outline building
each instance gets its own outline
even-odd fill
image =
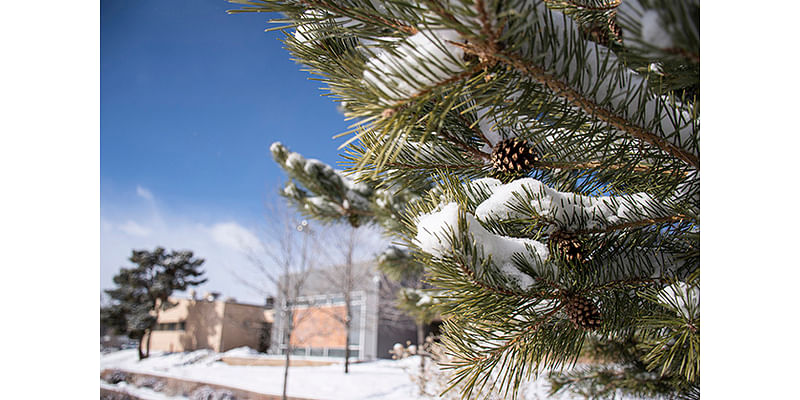
[[[351,293],[350,355],[353,360],[373,360],[377,358],[391,358],[390,351],[395,343],[403,343],[407,340],[416,341],[416,328],[413,321],[406,317],[398,318],[394,302],[394,292],[386,287],[387,283],[376,270],[374,263],[361,263],[354,266],[354,274],[362,278],[354,280],[354,289]],[[292,354],[298,356],[345,357],[345,328],[341,321],[345,314],[345,299],[341,289],[333,285],[324,272],[314,271],[307,278],[299,297],[293,301],[286,301],[286,305],[292,312],[295,324],[291,340]],[[281,309],[284,302],[279,296],[276,300],[275,322],[273,326],[271,354],[285,354],[287,347]]]
[[[263,351],[267,350],[273,319],[273,311],[264,306],[240,303],[230,299],[222,301],[217,300],[218,295],[212,294],[200,299],[170,299],[176,306],[160,311],[155,329],[153,330],[150,345],[150,350],[173,352],[190,351],[200,349],[211,349],[218,352],[223,352],[237,347],[246,346]]]

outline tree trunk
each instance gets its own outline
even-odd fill
[[[149,357],[150,353],[150,349],[152,334],[152,329],[147,331],[147,338],[146,349],[145,358]]]
[[[150,349],[152,334],[153,329],[151,326],[151,328],[147,330],[147,337],[146,352],[145,357],[149,357],[150,353]],[[159,312],[160,302],[156,302],[156,310],[155,308],[156,316],[156,324],[159,316]]]
[[[286,352],[284,368],[283,387],[282,394],[282,400],[287,400],[287,391],[288,375],[290,363],[291,346],[287,340],[287,345]]]
[[[345,325],[346,334],[345,347],[345,364],[344,362],[345,369],[344,371],[346,374],[349,373],[349,365],[350,351],[349,347],[350,343],[350,315],[349,309],[346,314]]]
[[[349,365],[350,351],[349,347],[350,343],[350,336],[351,314],[351,306],[350,291],[351,287],[347,282],[345,286],[345,314],[344,318],[345,340],[345,374],[349,373]]]
[[[349,373],[350,343],[350,329],[352,322],[352,293],[354,284],[353,279],[353,272],[352,268],[353,262],[353,241],[356,227],[352,227],[350,234],[350,240],[348,244],[345,262],[344,288],[345,312],[345,318],[344,322],[345,334],[345,374]]]
[[[138,346],[137,348],[138,352],[139,360],[141,360],[145,358],[145,356],[143,352],[143,343],[144,337],[142,336],[139,340]]]
[[[290,362],[290,358],[292,349],[291,342],[292,333],[293,325],[293,313],[288,311],[284,311],[285,319],[282,323],[284,323],[286,328],[285,340],[286,342],[286,351],[284,369],[283,387],[282,394],[282,400],[288,400],[287,394],[288,376]]]

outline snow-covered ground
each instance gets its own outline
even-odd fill
[[[100,387],[114,391],[122,391],[146,400],[189,400],[183,396],[168,396],[149,388],[139,387],[122,382],[115,385],[100,380]]]
[[[396,400],[430,399],[430,397],[419,397],[417,385],[409,378],[409,371],[414,371],[420,361],[415,357],[396,361],[388,360],[351,364],[349,374],[344,374],[342,363],[323,366],[303,367],[292,367],[289,372],[288,395],[319,400],[358,400],[362,399],[379,400]],[[237,349],[221,354],[208,350],[168,354],[155,352],[147,359],[139,361],[135,348],[101,355],[100,369],[119,369],[229,386],[260,393],[280,394],[282,389],[283,368],[279,366],[231,366],[219,360],[222,356],[241,357],[269,357],[255,354],[248,349]],[[544,378],[530,383],[524,394],[524,400],[548,399]]]
[[[280,394],[282,389],[283,368],[267,366],[231,366],[219,361],[220,355],[208,350],[199,350],[194,352],[166,354],[152,353],[150,358],[139,361],[135,349],[115,352],[101,356],[100,370],[117,368],[135,372],[140,372],[230,386],[256,392],[271,394]],[[342,364],[310,367],[292,367],[289,372],[288,395],[316,399],[373,399],[378,400],[413,399],[416,388],[403,368],[408,363],[403,361],[380,360],[375,362],[351,364],[350,373],[344,375]],[[240,357],[246,355],[240,350],[228,355]]]

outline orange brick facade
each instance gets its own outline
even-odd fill
[[[394,289],[390,287],[382,288],[384,284],[373,261],[351,265],[356,276],[360,276],[349,293],[351,322],[348,336],[342,321],[345,315],[345,294],[328,279],[329,275],[315,272],[308,275],[298,296],[288,299],[276,298],[271,350],[271,354],[284,354],[289,350],[293,356],[341,358],[345,356],[346,339],[349,339],[349,357],[358,360],[370,360],[390,357],[390,351],[395,344],[416,338],[416,329],[412,320],[401,315],[394,307]],[[287,332],[288,326],[284,322],[284,318],[292,318],[292,330]]]
[[[327,306],[329,307],[309,308],[296,310],[294,318],[295,328],[291,342],[292,346],[299,347],[330,348],[344,348],[346,341],[344,326],[340,321],[344,319],[345,315],[345,306]]]

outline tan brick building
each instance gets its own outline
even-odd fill
[[[223,352],[237,347],[246,346],[256,349],[263,348],[269,343],[269,334],[273,320],[273,310],[257,305],[238,303],[232,300],[219,301],[210,297],[205,299],[182,299],[174,298],[170,300],[177,305],[159,313],[156,327],[152,333],[151,350],[173,352],[189,351],[206,348],[219,352]]]

